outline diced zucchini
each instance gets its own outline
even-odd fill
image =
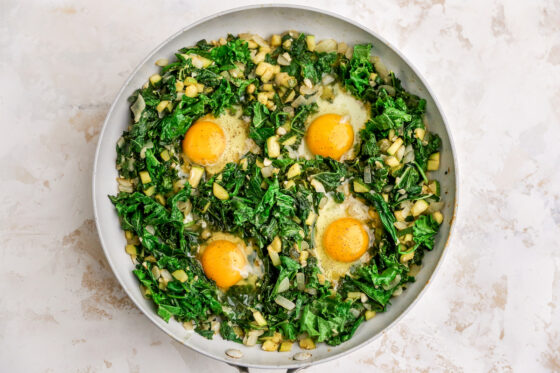
[[[414,217],[416,217],[418,216],[426,210],[429,206],[429,204],[424,200],[419,200],[415,202],[411,209],[411,212]]]
[[[385,161],[386,164],[391,167],[395,167],[399,166],[399,162],[400,163],[396,157],[394,156],[390,156],[386,158]]]
[[[160,153],[160,157],[165,161],[169,161],[170,157],[169,153],[167,149],[165,149]]]
[[[277,34],[275,34],[271,36],[271,38],[270,42],[271,46],[275,47],[279,46],[282,42],[281,39],[281,35]]]
[[[130,255],[137,255],[137,250],[135,245],[128,244],[127,246],[126,244],[125,251]]]
[[[267,321],[266,320],[263,316],[260,311],[255,311],[254,313],[253,311],[253,316],[258,326],[265,326],[267,325]]]
[[[301,265],[302,263],[302,266],[306,266],[303,264],[306,263],[307,260],[309,256],[309,252],[307,250],[300,252],[300,255],[299,260]]]
[[[427,170],[430,171],[436,171],[439,169],[440,159],[440,153],[439,152],[432,154],[429,158],[429,159],[427,163]]]
[[[279,345],[271,340],[266,340],[262,345],[262,350],[270,352],[274,352],[277,351]]]
[[[246,171],[248,167],[248,162],[247,158],[244,158],[240,160],[240,164],[243,171]]]
[[[152,294],[151,289],[146,287],[142,285],[140,285],[141,294],[142,294],[144,298],[149,299],[149,295],[151,295]]]
[[[192,77],[186,77],[183,83],[184,83],[185,86],[194,85],[198,84],[196,78]]]
[[[191,169],[188,181],[191,186],[191,187],[196,188],[198,185],[204,173],[204,168],[196,166],[193,166]]]
[[[353,188],[356,193],[366,193],[370,191],[370,188],[366,184],[361,181],[357,179],[354,179],[353,184]]]
[[[374,316],[375,318],[376,312],[372,310],[367,310],[365,313],[365,319],[368,320],[372,319]]]
[[[279,236],[275,236],[275,237],[269,246],[272,250],[278,253],[280,252],[282,248],[282,244],[281,240]]]
[[[153,185],[148,188],[149,189],[144,190],[144,193],[145,195],[150,197],[151,196],[155,193],[156,189],[156,187],[157,186]]]
[[[150,255],[146,257],[143,259],[147,262],[155,263],[157,261],[154,256]]]
[[[421,128],[416,128],[414,131],[415,137],[419,139],[419,140],[423,140],[425,135],[425,129]]]
[[[435,180],[432,180],[428,185],[429,192],[437,196],[440,196],[440,185],[439,181]]]
[[[292,180],[288,180],[290,181],[285,181],[284,183],[284,187],[285,189],[289,189],[293,187],[294,185],[295,187],[295,182]]]
[[[165,100],[161,100],[163,101],[160,101],[156,108],[157,112],[160,113],[164,111],[167,107],[169,103],[169,101]]]
[[[153,74],[155,75],[150,76],[149,80],[151,84],[155,86],[155,85],[161,81],[162,77],[158,74]]]
[[[267,148],[268,156],[271,158],[277,158],[280,154],[280,145],[278,141],[278,136],[272,136],[267,139]]]
[[[438,224],[442,224],[443,220],[443,214],[441,212],[437,211],[433,213],[432,216],[434,219]]]
[[[403,210],[396,210],[394,213],[396,220],[400,222],[405,221],[406,217],[403,212]]]
[[[396,166],[397,167],[392,167],[390,172],[391,176],[395,176],[396,177],[398,173],[398,172],[405,166],[401,163]]]
[[[288,341],[283,341],[280,346],[279,352],[287,352],[291,351],[293,343],[294,342]]]
[[[213,184],[213,193],[215,197],[221,200],[228,200],[229,198],[229,194],[226,189],[225,189],[219,184],[215,182]]]
[[[307,337],[300,340],[299,343],[300,348],[307,350],[310,350],[315,349],[315,343],[312,338]]]
[[[316,43],[314,35],[307,35],[305,40],[306,42],[307,49],[312,52],[315,50]]]
[[[387,153],[390,155],[395,155],[401,146],[402,146],[403,142],[402,138],[397,138],[393,143],[387,150]]]
[[[318,216],[315,212],[311,211],[308,215],[308,216],[305,221],[305,224],[309,226],[313,225]]]
[[[377,142],[377,144],[382,152],[386,152],[388,148],[389,148],[391,144],[389,140],[385,139],[381,139],[381,140]]]
[[[347,294],[347,298],[353,300],[355,300],[360,299],[363,293],[361,292],[348,292]]]
[[[401,263],[403,264],[413,259],[414,257],[414,251],[412,252],[401,255],[400,260]]]
[[[280,265],[281,263],[280,258],[278,252],[274,251],[269,247],[267,248],[268,252],[268,253],[273,265],[276,267]]]
[[[185,271],[181,269],[182,270],[177,270],[172,273],[172,276],[177,280],[183,283],[184,281],[185,283],[188,279],[188,275],[185,272]]]
[[[287,174],[287,178],[290,179],[295,177],[301,174],[302,169],[300,164],[299,163],[295,163],[289,168]]]
[[[147,184],[151,182],[152,180],[148,172],[149,171],[142,171],[138,173],[143,184]]]
[[[161,204],[165,206],[166,202],[164,197],[160,194],[156,194],[154,198]]]
[[[297,136],[294,135],[287,139],[282,142],[282,145],[285,146],[290,146],[296,143],[297,139]]]

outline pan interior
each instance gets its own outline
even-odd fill
[[[100,238],[107,258],[117,278],[129,296],[151,321],[172,337],[189,347],[208,356],[233,364],[265,368],[286,368],[304,366],[334,358],[372,340],[404,314],[418,297],[428,283],[442,256],[451,227],[450,223],[455,212],[456,174],[453,149],[443,116],[428,88],[406,60],[397,53],[383,40],[359,26],[348,21],[320,11],[301,7],[258,6],[233,10],[206,19],[177,33],[153,51],[132,74],[117,97],[106,119],[99,141],[94,168],[93,183],[94,208]],[[368,42],[373,44],[373,53],[381,58],[390,70],[394,71],[408,91],[419,95],[427,100],[427,115],[431,131],[440,135],[442,142],[440,171],[434,174],[441,184],[441,191],[445,205],[443,212],[445,219],[437,238],[435,248],[424,257],[423,266],[414,283],[400,296],[392,300],[388,311],[361,325],[352,339],[336,347],[319,344],[308,360],[300,362],[294,360],[293,355],[301,350],[295,345],[291,352],[281,353],[266,352],[257,347],[250,347],[223,340],[217,335],[210,341],[195,333],[186,331],[177,321],[167,323],[157,316],[151,302],[143,298],[138,288],[138,282],[132,273],[133,265],[123,249],[125,242],[114,207],[106,196],[116,191],[115,144],[130,121],[128,98],[137,88],[143,85],[148,77],[158,71],[155,61],[160,58],[174,59],[174,53],[182,47],[192,45],[202,39],[212,40],[227,35],[247,32],[254,33],[267,37],[271,34],[285,32],[288,28],[315,35],[317,39],[331,38],[351,44]],[[224,354],[228,348],[236,348],[244,354],[241,359],[231,359]]]

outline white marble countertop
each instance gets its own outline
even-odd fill
[[[428,292],[397,326],[366,347],[340,359],[307,370],[311,372],[362,371],[424,372],[429,371],[499,372],[560,371],[560,51],[560,1],[455,0],[343,1],[326,0],[300,3],[333,10],[362,23],[381,34],[406,55],[424,75],[442,104],[456,141],[461,173],[462,199],[454,237],[445,261]],[[230,367],[192,352],[163,334],[137,310],[122,291],[104,259],[93,221],[90,184],[94,150],[101,125],[113,98],[135,65],[163,39],[196,19],[252,1],[133,1],[5,0],[0,3],[0,123],[3,135],[0,139],[0,264],[0,370],[8,372],[146,372],[235,371]]]

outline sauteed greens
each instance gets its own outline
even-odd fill
[[[127,238],[126,251],[135,263],[134,273],[144,296],[152,300],[158,315],[168,322],[172,317],[209,339],[218,333],[225,339],[249,345],[261,344],[267,351],[288,351],[296,341],[302,349],[312,349],[318,341],[335,346],[351,338],[361,323],[388,309],[392,297],[399,295],[414,278],[426,250],[433,250],[434,238],[442,221],[439,183],[428,175],[439,168],[440,138],[426,129],[426,101],[406,91],[397,77],[375,57],[369,44],[350,46],[329,39],[316,43],[313,36],[290,32],[266,40],[256,35],[231,36],[210,43],[204,40],[177,53],[175,61],[159,60],[160,71],[130,97],[132,122],[117,143],[118,195],[108,197],[114,204]],[[329,199],[341,203],[352,198],[369,208],[368,228],[373,232],[365,263],[355,265],[337,281],[328,281],[315,254],[315,220]],[[340,161],[318,155],[312,159],[293,155],[304,140],[310,118],[318,112],[317,100],[331,100],[338,88],[364,103],[370,117],[356,136],[353,158]],[[213,174],[191,162],[183,155],[182,142],[186,132],[197,120],[212,113],[215,119],[234,114],[247,124],[249,141],[254,141],[253,149]],[[200,260],[200,248],[215,231],[237,236],[254,249],[246,259],[259,267],[260,274],[246,277],[234,286],[221,290],[206,274]]]

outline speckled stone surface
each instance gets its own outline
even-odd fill
[[[448,371],[453,372],[560,372],[560,71],[560,1],[452,1],[448,0],[352,1],[295,2],[336,11],[373,29],[402,51],[423,74],[440,101],[455,139],[461,174],[461,197],[455,232],[444,263],[429,290],[400,323],[367,347],[337,360],[311,368],[307,372],[369,371],[392,372]],[[100,128],[113,98],[132,69],[150,50],[175,31],[198,19],[251,1],[45,1],[0,1],[0,127],[0,207],[0,370],[8,372],[232,372],[236,369],[194,353],[163,334],[134,307],[113,277],[101,250],[93,220],[90,185],[94,151]]]

